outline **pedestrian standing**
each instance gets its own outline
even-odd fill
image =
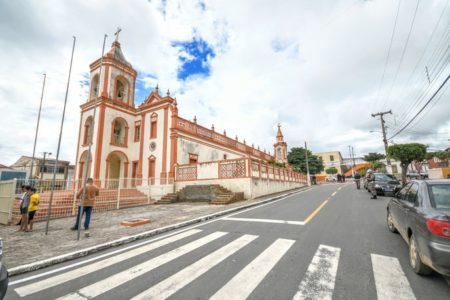
[[[367,187],[368,185],[368,189],[372,196],[371,199],[377,199],[377,193],[375,187],[375,176],[372,170],[369,169],[366,175],[366,178],[368,182]]]
[[[28,210],[28,221],[29,227],[28,231],[33,231],[33,225],[34,221],[33,221],[36,211],[37,213],[39,203],[40,201],[40,196],[37,192],[35,187],[31,188],[31,193],[29,205]]]
[[[27,193],[25,188],[27,187],[24,185],[22,185],[21,188],[21,195],[20,197],[16,197],[17,200],[19,200],[19,213],[21,214],[20,208],[22,205],[23,200],[26,194]],[[18,223],[15,225],[20,226],[21,224],[22,219],[20,219]]]
[[[361,175],[357,172],[355,172],[354,177],[355,182],[358,190],[359,188],[360,190],[360,183]]]
[[[89,231],[89,227],[92,210],[94,206],[95,202],[95,197],[99,195],[99,189],[93,183],[93,179],[88,177],[85,193],[84,199],[82,199],[83,188],[80,189],[77,194],[77,198],[83,201],[83,211],[81,211],[81,206],[78,207],[78,212],[75,224],[70,230],[78,230],[79,222],[84,214],[86,213],[84,224],[84,229]]]
[[[25,189],[26,193],[24,194],[20,204],[21,223],[18,231],[27,231],[28,223],[28,209],[31,192],[31,187],[29,186],[25,186]]]

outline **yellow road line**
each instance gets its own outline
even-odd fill
[[[335,194],[338,192],[335,192],[337,191],[333,192],[331,196],[337,195]]]
[[[328,200],[326,200],[318,207],[304,220],[304,224],[307,224],[311,219],[315,217],[315,215],[317,215],[320,210],[328,203]]]

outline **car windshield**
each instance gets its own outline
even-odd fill
[[[397,180],[392,175],[386,174],[375,174],[375,180],[378,181],[388,181]]]
[[[448,209],[450,209],[450,184],[436,184],[434,185],[430,185],[430,195],[435,208]]]

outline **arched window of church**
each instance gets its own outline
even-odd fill
[[[280,148],[277,149],[278,154],[277,155],[280,160],[282,157],[282,149]]]
[[[92,78],[91,83],[90,99],[94,99],[98,96],[99,82],[99,75],[97,74]]]
[[[127,96],[128,90],[128,85],[126,81],[124,79],[120,78],[116,81],[115,97],[117,100],[122,101],[126,103],[128,102]]]
[[[116,118],[113,122],[112,124],[111,143],[112,144],[118,146],[126,147],[127,145],[128,130],[128,126],[125,120],[120,118]]]
[[[90,115],[85,122],[84,128],[83,145],[87,145],[91,143],[92,143],[93,127],[93,119]]]

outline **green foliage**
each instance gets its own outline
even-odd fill
[[[386,156],[384,154],[378,153],[368,153],[368,154],[363,156],[364,161],[366,161],[372,164],[372,165],[376,162],[380,160],[385,158]]]
[[[434,152],[434,156],[441,160],[446,161],[448,161],[450,158],[450,152],[446,151],[436,151],[438,152]]]
[[[338,172],[337,168],[333,167],[331,167],[327,169],[324,171],[328,174],[332,174],[331,175],[335,174],[339,173]]]
[[[425,159],[426,155],[426,146],[422,144],[416,143],[409,143],[407,144],[400,144],[392,145],[388,147],[388,155],[394,159],[401,162],[402,170],[402,181],[405,186],[406,183],[406,175],[408,166],[411,162],[416,161],[421,161]]]
[[[385,168],[386,165],[384,163],[377,161],[376,161],[372,163],[373,169],[378,170],[386,169]]]
[[[307,173],[306,166],[305,149],[301,147],[294,147],[289,151],[288,156],[288,161],[290,165],[292,165],[295,171],[304,173],[305,174]],[[324,170],[324,166],[322,161],[317,156],[313,155],[311,151],[308,150],[308,162],[309,166],[310,174],[317,174]]]

